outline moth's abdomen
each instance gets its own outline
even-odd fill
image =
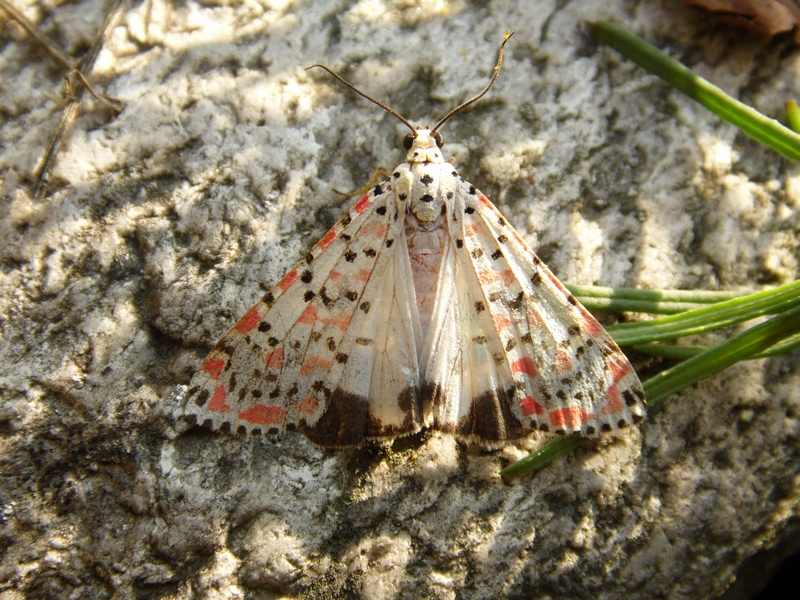
[[[446,242],[447,230],[441,226],[430,230],[423,230],[410,227],[406,230],[409,257],[413,276],[413,282],[420,322],[422,337],[418,342],[417,353],[419,358],[428,335],[437,294],[437,290],[443,254]]]

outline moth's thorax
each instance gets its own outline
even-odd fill
[[[456,179],[455,170],[450,163],[444,161],[441,151],[427,129],[419,129],[408,154],[406,162],[397,167],[393,175],[395,192],[398,205],[398,213],[413,216],[421,229],[429,229],[440,225],[444,206],[454,198]]]

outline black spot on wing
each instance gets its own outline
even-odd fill
[[[194,399],[195,404],[199,407],[203,407],[207,402],[211,393],[206,389],[202,389],[197,395]],[[199,388],[193,388],[195,391],[194,393],[198,393],[196,391]],[[191,390],[189,396],[191,397],[192,393]]]
[[[490,390],[473,398],[469,412],[458,424],[456,431],[460,435],[468,437],[474,436],[486,441],[500,441],[519,438],[524,436],[530,431],[517,418],[512,409],[516,400],[516,389],[512,387],[507,389]]]
[[[524,292],[520,292],[514,299],[509,302],[509,307],[513,310],[521,310],[524,304],[525,298]]]
[[[327,295],[327,291],[324,286],[319,292],[320,299],[322,300],[324,306],[329,307],[335,301]]]
[[[366,427],[368,411],[368,403],[366,398],[337,388],[326,402],[325,407],[318,421],[313,424],[309,424],[304,420],[300,420],[299,429],[313,443],[323,446],[353,446],[362,444],[366,437]]]
[[[215,351],[224,354],[228,357],[232,356],[235,350],[235,346],[230,344],[229,341],[224,338],[218,342],[214,348]]]
[[[328,447],[360,446],[367,438],[385,437],[406,435],[419,429],[421,424],[421,407],[419,390],[409,387],[403,391],[397,399],[398,408],[405,416],[400,425],[390,426],[370,414],[368,402],[365,397],[337,388],[327,396],[324,409],[318,421],[313,424],[301,419],[299,428],[312,443]],[[340,362],[346,362],[348,357],[342,354],[335,358]]]

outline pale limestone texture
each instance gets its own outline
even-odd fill
[[[3,597],[140,598],[711,598],[723,592],[749,558],[767,546],[792,544],[787,525],[798,517],[799,353],[737,366],[663,402],[640,428],[584,447],[533,475],[504,480],[497,473],[536,444],[491,451],[463,447],[447,436],[421,435],[385,447],[323,452],[293,433],[277,441],[235,438],[183,427],[172,418],[170,395],[188,379],[214,341],[322,236],[351,202],[331,190],[363,187],[375,170],[400,162],[402,124],[305,65],[325,62],[417,123],[430,124],[486,84],[505,28],[516,28],[498,84],[484,100],[448,123],[443,132],[460,173],[484,191],[564,282],[653,288],[758,289],[798,278],[800,170],[592,39],[588,22],[613,18],[768,115],[779,115],[785,98],[800,97],[800,52],[785,40],[767,41],[723,29],[673,2],[291,1],[180,3],[154,1],[125,4],[102,49],[90,80],[125,104],[116,117],[87,95],[62,145],[44,197],[31,197],[32,175],[58,127],[62,73],[18,26],[4,21],[0,59],[0,238],[0,394],[1,589]],[[14,1],[69,52],[84,52],[104,19],[105,4],[99,0],[62,4]],[[649,363],[636,359],[645,377]]]

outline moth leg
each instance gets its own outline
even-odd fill
[[[332,187],[334,193],[347,197],[358,197],[362,196],[375,186],[379,182],[389,178],[392,172],[384,167],[379,167],[373,174],[368,183],[360,189],[349,192],[344,192]]]

